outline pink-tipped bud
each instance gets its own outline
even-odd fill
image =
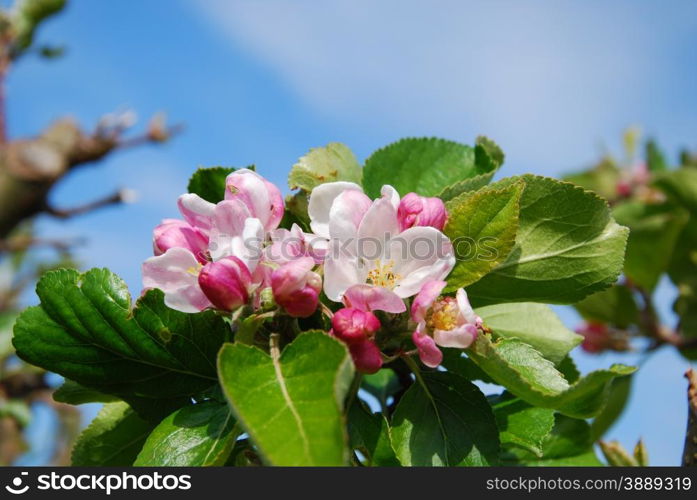
[[[418,351],[420,358],[424,365],[433,368],[439,366],[443,359],[443,355],[433,338],[416,330],[412,335],[412,339]]]
[[[252,284],[252,277],[246,265],[238,257],[230,256],[214,262],[210,262],[201,269],[198,279],[199,284],[205,295],[216,308],[228,311],[234,310],[248,302],[249,298],[249,291]]]
[[[357,370],[362,373],[369,374],[376,373],[382,366],[382,358],[380,350],[374,342],[370,340],[364,340],[361,342],[354,343],[348,345],[354,364]]]
[[[185,221],[174,219],[164,219],[160,225],[156,226],[153,232],[153,245],[154,255],[158,256],[163,254],[171,248],[184,248],[192,252],[201,263],[206,263],[206,252],[208,248],[208,237],[199,229],[192,226]]]
[[[305,257],[288,262],[271,273],[271,285],[276,303],[285,309],[288,314],[294,317],[307,317],[313,314],[317,308],[322,284],[320,276],[311,270],[315,264],[311,257]]]
[[[371,312],[361,310],[353,308],[343,308],[336,312],[332,319],[333,334],[338,338],[349,344],[359,343],[372,338],[381,326],[379,319]]]
[[[430,226],[442,231],[447,218],[447,213],[443,201],[436,197],[424,197],[420,196],[415,193],[407,193],[401,200],[398,207],[398,220],[402,231],[414,226]]]

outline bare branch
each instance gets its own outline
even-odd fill
[[[60,209],[46,205],[45,212],[57,218],[66,219],[81,215],[109,206],[132,202],[135,195],[132,190],[122,189],[108,196],[83,205],[67,209]]]
[[[685,375],[689,382],[688,389],[688,419],[686,435],[682,464],[684,466],[697,466],[697,372],[693,369],[689,369]]]

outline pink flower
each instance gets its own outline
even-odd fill
[[[332,332],[338,338],[349,344],[361,342],[372,339],[381,326],[379,319],[371,312],[352,308],[342,308],[333,315],[332,320]]]
[[[462,288],[458,290],[455,297],[438,297],[446,285],[445,281],[430,281],[423,286],[413,302],[411,312],[411,317],[417,324],[417,328],[413,335],[413,339],[418,348],[421,359],[428,366],[432,366],[437,357],[434,353],[435,346],[459,348],[463,349],[469,347],[476,338],[478,331],[482,326],[482,319],[475,314],[469,302],[466,292]]]
[[[366,284],[354,285],[347,289],[343,297],[343,301],[346,306],[366,311],[373,311],[378,310],[398,314],[406,311],[406,306],[403,300],[398,296],[392,292],[384,288],[371,286]]]
[[[283,228],[279,228],[271,232],[271,244],[265,250],[265,256],[267,260],[275,263],[282,264],[301,257],[312,257],[316,264],[321,264],[326,256],[327,248],[327,243],[325,239],[311,233],[305,233],[297,224],[293,224],[290,230]]]
[[[145,289],[157,288],[163,291],[165,295],[164,303],[170,308],[187,313],[194,313],[206,309],[212,305],[199,286],[198,276],[202,266],[194,254],[186,248],[176,247],[167,250],[164,254],[147,259],[142,265],[143,285]]]
[[[347,290],[356,285],[365,285],[382,290],[382,298],[386,300],[386,295],[391,294],[401,299],[415,295],[426,281],[444,279],[455,264],[453,248],[448,238],[434,227],[416,226],[402,231],[397,213],[400,202],[398,193],[390,186],[383,186],[381,197],[371,203],[356,184],[343,182],[322,184],[312,191],[308,210],[313,231],[319,236],[330,238],[328,255],[325,261],[324,290],[329,299],[338,302],[342,300]]]
[[[294,317],[307,317],[314,313],[318,305],[321,288],[321,277],[311,269],[316,265],[311,257],[303,257],[281,265],[271,273],[270,281],[275,301],[286,310],[288,314]]]
[[[198,283],[205,295],[216,308],[227,311],[232,311],[246,304],[249,300],[249,294],[253,286],[251,273],[243,261],[234,256],[229,256],[214,262],[208,262],[201,270],[198,277]]]
[[[179,247],[187,249],[192,252],[201,263],[205,263],[208,246],[208,237],[203,231],[195,227],[184,221],[176,219],[166,219],[153,230],[153,249],[155,255],[161,255],[171,248]]]
[[[230,174],[226,179],[225,199],[238,201],[244,204],[247,208],[251,217],[259,219],[267,232],[277,228],[284,214],[284,206],[282,194],[276,186],[252,170],[246,169],[240,169]]]
[[[398,208],[397,213],[401,230],[403,231],[414,226],[430,226],[442,231],[447,218],[447,213],[443,201],[436,197],[424,197],[420,196],[415,193],[409,193],[401,199]]]

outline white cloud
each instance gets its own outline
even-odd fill
[[[556,171],[590,157],[599,138],[616,137],[621,127],[637,121],[652,122],[655,102],[676,97],[656,95],[655,82],[671,44],[685,31],[694,33],[695,22],[664,11],[664,28],[657,27],[652,11],[639,3],[525,2],[491,1],[487,2],[329,1],[234,1],[214,0],[199,3],[208,19],[236,44],[266,64],[318,113],[361,127],[394,131],[394,136],[409,134],[432,134],[467,139],[481,132],[496,138],[518,165]],[[687,122],[697,125],[686,109],[648,125],[653,130]]]

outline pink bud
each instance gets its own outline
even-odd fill
[[[443,354],[437,346],[433,338],[416,330],[412,335],[412,339],[417,348],[421,361],[427,366],[433,368],[437,367],[442,362]]]
[[[238,257],[230,256],[214,262],[210,262],[201,269],[198,279],[199,284],[204,293],[214,306],[222,310],[231,311],[247,303],[249,299],[249,289],[252,283],[252,277],[246,265]]]
[[[153,244],[154,254],[157,256],[161,255],[171,248],[181,247],[191,251],[196,257],[199,262],[206,263],[206,253],[208,246],[208,238],[202,231],[181,220],[175,219],[164,219],[160,225],[156,226],[153,232]]]
[[[576,330],[577,333],[583,335],[584,339],[581,346],[583,350],[589,353],[599,353],[607,349],[610,345],[610,337],[608,328],[605,324],[592,322],[584,325]]]
[[[315,264],[311,257],[304,257],[289,262],[274,270],[271,275],[271,285],[275,301],[286,310],[288,314],[294,317],[307,317],[314,313],[318,305],[322,283],[319,275],[311,270]]]
[[[402,231],[414,226],[430,226],[442,231],[447,218],[447,213],[443,201],[436,197],[424,197],[420,196],[415,193],[409,193],[401,199],[398,208],[398,218],[400,225]]]
[[[352,308],[342,308],[334,314],[332,321],[333,331],[334,335],[349,344],[360,342],[372,337],[378,331],[381,326],[379,319],[371,312],[361,310]]]
[[[367,339],[360,342],[349,344],[349,350],[357,370],[362,373],[369,374],[377,372],[382,366],[382,357],[379,349],[373,341]]]

